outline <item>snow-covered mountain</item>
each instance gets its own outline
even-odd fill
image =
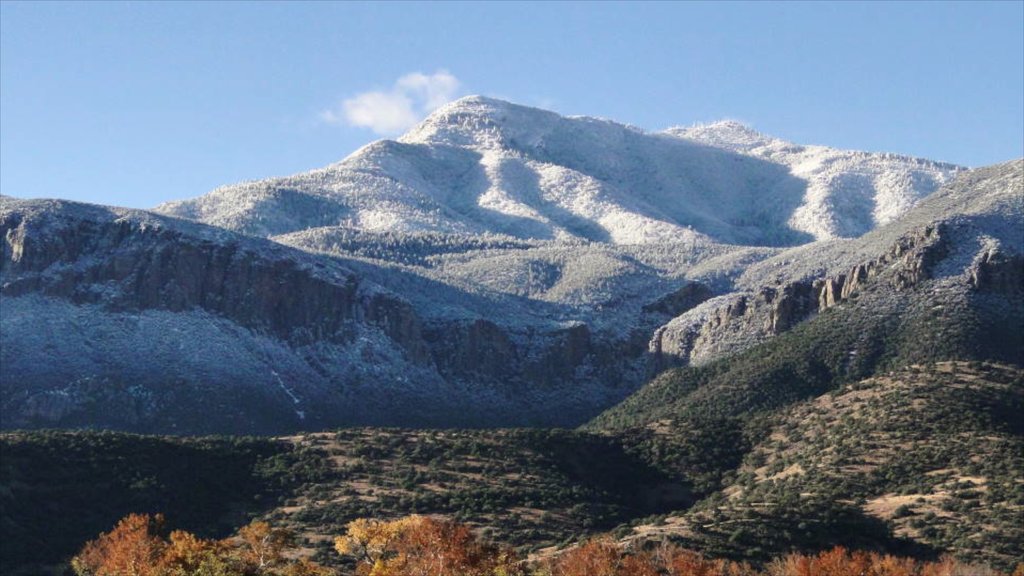
[[[450,104],[398,140],[373,143],[335,165],[295,176],[227,186],[199,198],[162,205],[155,213],[50,201],[0,200],[0,349],[0,412],[7,426],[100,425],[151,431],[276,431],[358,424],[417,425],[577,425],[621,400],[666,366],[712,362],[775,337],[837,306],[859,306],[857,293],[872,292],[870,316],[954,324],[969,318],[974,328],[1024,316],[1019,297],[1024,249],[1024,161],[975,170],[899,156],[793,145],[730,122],[650,133],[604,120],[571,117],[473,96]]]
[[[499,234],[521,239],[556,240],[578,239],[619,244],[712,241],[740,245],[785,246],[821,239],[856,236],[896,218],[963,169],[957,166],[895,155],[841,151],[819,146],[800,146],[764,136],[732,121],[654,134],[610,121],[584,117],[570,117],[474,95],[444,106],[396,141],[383,140],[370,144],[338,163],[307,173],[223,187],[196,199],[162,204],[156,211],[263,237],[327,226],[370,232],[472,234]]]

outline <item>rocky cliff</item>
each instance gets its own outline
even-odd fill
[[[286,431],[301,427],[355,424],[506,425],[529,423],[568,424],[582,420],[629,391],[616,378],[624,369],[596,370],[607,342],[595,343],[586,323],[539,320],[525,326],[487,319],[469,311],[457,317],[422,316],[409,301],[371,281],[339,259],[312,255],[271,242],[147,213],[59,202],[28,202],[5,199],[0,215],[3,258],[0,262],[0,291],[3,335],[2,402],[5,426],[100,425],[148,431]],[[458,304],[458,290],[442,295]],[[642,350],[631,350],[634,360],[643,358]]]

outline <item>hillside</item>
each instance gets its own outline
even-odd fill
[[[845,385],[825,394],[782,408],[748,428],[745,451],[738,466],[723,475],[722,489],[686,512],[639,525],[621,535],[628,540],[670,538],[690,547],[729,556],[761,557],[789,547],[825,546],[841,534],[845,546],[879,546],[924,555],[953,551],[959,558],[1010,567],[1019,561],[1024,539],[1020,519],[1024,511],[1024,429],[1019,415],[1024,407],[1024,373],[1017,367],[965,362],[944,362],[919,365]],[[649,442],[673,444],[672,419],[649,424],[654,437]]]
[[[577,424],[630,392],[618,375],[637,383],[643,366],[620,365],[601,372],[586,368],[600,361],[602,350],[624,346],[621,333],[593,333],[573,308],[477,289],[358,258],[313,255],[272,242],[147,213],[69,203],[5,199],[0,209],[0,230],[4,235],[0,327],[3,340],[0,397],[5,427],[95,425],[140,431],[185,432],[277,432],[337,425],[380,424],[430,425]],[[598,249],[591,261],[621,262],[636,301],[624,314],[637,315],[646,295],[640,287],[667,284],[655,271]],[[627,296],[614,285],[589,298],[611,300]],[[603,283],[600,267],[583,267],[586,282]],[[581,264],[555,249],[550,256],[561,263]],[[569,285],[588,294],[587,285],[573,281]],[[496,250],[485,244],[473,248],[478,252]]]
[[[32,566],[64,563],[87,540],[129,512],[165,512],[172,527],[192,531],[203,537],[223,537],[255,515],[296,531],[307,552],[335,565],[340,560],[332,550],[331,538],[344,532],[345,523],[360,517],[395,517],[415,512],[448,515],[480,529],[492,540],[528,548],[567,542],[583,535],[609,529],[631,518],[676,509],[690,504],[690,494],[665,474],[624,451],[620,442],[604,436],[560,430],[441,430],[354,429],[273,439],[211,437],[199,438],[141,436],[115,433],[63,432],[7,433],[0,435],[0,539],[0,569],[4,574],[36,573]]]
[[[354,429],[269,439],[160,437],[88,432],[7,433],[0,436],[0,527],[5,544],[0,566],[4,573],[34,573],[33,565],[61,563],[89,538],[129,512],[165,512],[171,525],[208,537],[222,537],[255,516],[296,531],[305,554],[338,566],[331,542],[349,520],[360,517],[395,518],[412,513],[440,515],[468,523],[485,539],[548,555],[553,547],[609,530],[634,546],[666,538],[709,555],[759,561],[794,550],[818,551],[837,544],[930,558],[949,551],[964,560],[1009,569],[1018,561],[1024,538],[1018,519],[1024,510],[1024,430],[1018,416],[1024,406],[1024,372],[1017,366],[976,362],[939,362],[919,365],[854,382],[759,415],[714,423],[664,415],[645,425],[617,432]],[[55,538],[48,527],[64,525]]]

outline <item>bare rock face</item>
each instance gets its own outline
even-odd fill
[[[714,296],[714,292],[706,285],[696,282],[690,282],[679,289],[665,296],[653,303],[644,306],[642,311],[660,313],[672,316],[677,316],[689,310]]]
[[[418,362],[430,362],[417,317],[409,305],[396,297],[361,286],[359,278],[337,267],[327,273],[285,254],[267,254],[238,241],[219,242],[191,237],[173,228],[126,220],[107,223],[77,218],[39,222],[12,211],[0,219],[0,231],[5,239],[0,271],[3,277],[2,295],[12,297],[34,293],[82,304],[100,304],[113,310],[138,310],[155,308],[177,311],[199,308],[227,318],[249,329],[268,332],[286,341],[345,340],[352,336],[348,329],[353,322],[367,322],[380,328]],[[33,225],[48,225],[47,233],[31,233]]]
[[[985,292],[1009,295],[1018,294],[1024,290],[1024,256],[1019,254],[1009,255],[996,249],[983,252],[970,268],[970,282],[972,287],[981,292]]]
[[[507,391],[533,387],[549,389],[574,385],[577,380],[577,370],[589,366],[595,361],[589,328],[582,323],[529,336],[513,333],[485,319],[430,325],[426,336],[431,343],[433,358],[439,370],[446,379],[465,382],[490,382],[495,388]]]
[[[846,275],[841,274],[833,278],[828,278],[816,280],[814,284],[815,291],[819,294],[818,307],[820,312],[830,307],[834,306],[842,300],[842,291],[845,283]]]
[[[804,319],[812,312],[816,310],[819,296],[815,291],[813,283],[803,282],[785,285],[773,299],[766,302],[771,305],[769,319],[766,329],[773,334],[778,334],[792,327]]]
[[[0,295],[3,299],[5,351],[22,348],[5,345],[12,334],[33,329],[29,316],[44,318],[33,337],[41,345],[4,356],[2,399],[5,422],[18,426],[100,425],[144,431],[261,432],[347,424],[432,425],[514,425],[528,422],[570,425],[586,419],[628,391],[621,383],[622,369],[597,368],[610,358],[619,364],[621,350],[605,342],[599,353],[589,327],[581,321],[513,328],[485,318],[423,319],[408,301],[353,272],[336,259],[320,257],[266,241],[145,213],[63,203],[27,203],[0,210]],[[52,369],[39,369],[48,353],[61,355]],[[159,321],[155,336],[138,326]],[[643,358],[643,348],[629,351],[633,358]],[[59,331],[83,333],[66,339]]]
[[[507,333],[494,323],[484,319],[477,319],[469,321],[439,324],[429,328],[428,337],[435,344],[432,351],[436,362],[445,376],[451,378],[500,380],[514,370],[519,361],[519,352]]]
[[[900,291],[911,290],[930,278],[932,270],[949,252],[941,224],[933,224],[913,231],[901,237],[879,257],[855,265],[847,272],[833,276],[792,282],[779,286],[766,286],[755,292],[738,293],[709,301],[656,330],[648,347],[657,370],[692,363],[699,364],[747,348],[790,329],[820,312],[843,303],[884,275],[886,289]],[[990,265],[984,260],[978,264],[978,277],[993,278],[994,284],[1013,284],[1012,272],[1004,272],[1004,264]]]

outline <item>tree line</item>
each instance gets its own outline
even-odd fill
[[[335,538],[334,547],[350,568],[345,572],[363,576],[964,576],[1007,576],[985,566],[967,565],[949,557],[929,562],[868,551],[850,551],[840,547],[814,554],[792,553],[756,567],[744,562],[708,558],[667,542],[632,550],[608,537],[595,538],[571,548],[532,559],[521,559],[515,551],[479,540],[467,525],[444,519],[414,515],[394,520],[358,519],[349,523],[345,534]],[[70,563],[76,576],[336,576],[342,573],[304,558],[293,533],[256,520],[225,540],[203,539],[180,529],[166,533],[163,515],[129,514],[112,529],[86,544]],[[1024,576],[1024,562],[1013,571],[1011,576]]]

